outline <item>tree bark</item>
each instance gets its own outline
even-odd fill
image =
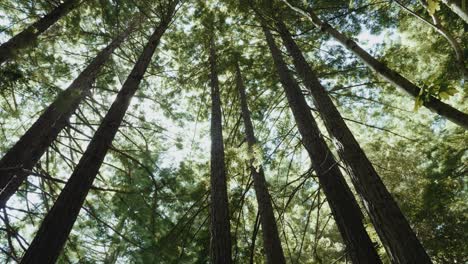
[[[347,252],[354,263],[382,263],[367,233],[363,224],[363,216],[358,205],[339,168],[338,163],[334,158],[332,153],[326,144],[312,115],[309,107],[297,83],[292,77],[288,70],[287,66],[282,57],[281,52],[276,45],[272,36],[267,28],[263,26],[264,33],[273,58],[280,81],[285,91],[288,102],[294,116],[299,131],[302,137],[302,142],[309,154],[311,159],[312,165],[318,177],[319,182],[323,190],[346,247]]]
[[[286,26],[281,20],[277,19],[276,24],[285,45],[293,60],[296,70],[313,97],[315,104],[322,118],[329,133],[332,137],[339,155],[346,165],[348,174],[350,175],[355,188],[360,195],[376,230],[384,245],[393,263],[431,263],[430,259],[392,196],[385,186],[372,164],[347,126],[325,89],[321,84],[315,73],[305,59]]]
[[[287,0],[281,0],[284,2],[296,11],[305,16],[317,27],[322,31],[327,33],[344,46],[352,53],[363,61],[366,65],[377,73],[381,77],[396,87],[401,89],[410,95],[416,97],[420,95],[421,89],[410,81],[381,62],[376,59],[362,48],[354,41],[335,29],[328,23],[322,21],[310,8],[306,14],[306,12],[289,4]],[[432,96],[428,100],[423,102],[423,105],[427,108],[451,121],[456,124],[468,130],[468,114],[462,112]]]
[[[247,98],[239,64],[236,61],[236,82],[240,97],[241,108],[245,131],[249,152],[252,156],[249,162],[250,170],[252,177],[258,205],[263,234],[263,244],[267,259],[267,264],[282,264],[286,263],[276,223],[270,194],[268,190],[267,184],[264,173],[263,166],[260,165],[256,168],[254,153],[254,148],[257,142],[254,132],[247,101]]]
[[[217,66],[217,60],[215,47],[214,36],[211,36],[209,51],[210,77],[211,95],[211,100],[212,104],[211,109],[211,177],[211,228],[211,262],[214,264],[229,264],[232,262],[231,249],[231,241],[228,202],[226,176],[223,139],[222,130],[222,120],[221,105]]]
[[[167,28],[172,18],[174,10],[174,5],[167,12],[150,38],[127,79],[124,83],[114,102],[96,132],[70,178],[60,194],[56,202],[43,221],[36,235],[22,259],[21,264],[30,264],[55,263],[64,245],[88,193],[103,161],[106,154],[109,149],[122,121],[131,99],[137,90],[139,85],[164,32]]]
[[[25,48],[34,44],[39,36],[54,24],[61,18],[67,15],[71,11],[79,5],[80,0],[68,0],[63,3],[59,5],[55,8],[49,13],[22,31],[0,46],[0,65],[7,61],[12,59],[21,49]]]
[[[442,0],[442,2],[446,5],[456,14],[467,24],[468,24],[468,13],[467,11],[462,9],[462,8],[456,1],[452,0]],[[460,0],[463,1],[467,1],[465,0]]]
[[[76,110],[83,99],[89,91],[100,70],[109,58],[113,52],[128,36],[134,28],[133,22],[126,30],[121,33],[105,48],[98,53],[98,54],[73,82],[68,88],[59,94],[55,100],[41,115],[36,121],[16,143],[3,157],[0,161],[0,207],[5,206],[8,200],[19,188],[28,175],[24,170],[31,170],[60,132],[67,124],[70,117]]]

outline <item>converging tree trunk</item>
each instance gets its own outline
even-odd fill
[[[332,27],[329,23],[322,21],[311,9],[307,9],[308,13],[298,8],[293,6],[286,0],[281,0],[284,2],[294,10],[306,17],[317,27],[322,31],[327,33],[365,63],[370,68],[375,71],[378,75],[396,87],[401,89],[414,97],[418,97],[421,93],[421,89],[410,81],[375,58],[358,45],[357,43]],[[429,99],[424,101],[423,105],[429,109],[446,118],[456,124],[468,130],[468,114],[462,112],[430,95]]]
[[[382,263],[373,244],[366,231],[363,222],[363,216],[358,205],[341,172],[338,164],[323,138],[300,88],[289,72],[287,66],[282,57],[281,52],[276,45],[272,35],[265,25],[263,25],[263,30],[276,67],[277,72],[286,94],[287,99],[302,138],[302,142],[309,154],[311,159],[312,165],[318,177],[319,182],[323,190],[346,247],[346,251],[349,255],[353,263]]]
[[[246,93],[239,64],[236,61],[236,83],[240,96],[241,108],[246,138],[250,155],[250,170],[252,177],[258,205],[261,223],[263,233],[264,249],[267,259],[267,264],[282,264],[286,263],[276,223],[270,194],[268,190],[267,184],[264,173],[263,166],[259,164],[257,164],[255,156],[256,156],[254,148],[256,147],[257,141],[255,136],[248,106]]]
[[[335,145],[339,155],[346,165],[348,174],[350,175],[355,188],[360,195],[376,230],[384,245],[393,263],[431,263],[430,259],[392,196],[386,188],[378,174],[341,116],[338,110],[333,103],[326,90],[321,84],[315,73],[305,59],[300,49],[295,42],[283,21],[277,18],[276,24],[285,46],[292,57],[296,70],[313,97],[316,106]]]
[[[91,62],[72,83],[68,88],[59,94],[55,100],[41,115],[12,148],[10,148],[0,161],[0,207],[5,206],[9,198],[17,191],[28,175],[28,170],[31,170],[60,132],[67,124],[70,117],[76,110],[83,99],[89,91],[97,76],[100,70],[109,58],[113,52],[128,36],[134,28],[134,23],[131,23],[129,27],[115,38],[108,46],[98,53]]]
[[[216,51],[214,37],[212,34],[210,41],[209,54],[210,74],[211,100],[212,104],[211,109],[211,172],[210,178],[211,184],[211,219],[210,223],[211,241],[211,262],[214,264],[229,264],[232,262],[231,255],[231,241],[228,202],[227,189],[222,128],[222,122],[221,103],[218,76]]]
[[[63,3],[59,5],[55,8],[49,13],[22,31],[0,46],[0,65],[7,61],[11,59],[22,49],[29,46],[33,45],[36,41],[38,37],[61,18],[65,16],[72,10],[78,6],[81,0],[68,0]]]
[[[465,10],[456,2],[460,2],[461,1],[450,0],[442,0],[442,2],[446,5],[456,14],[467,24],[468,24],[468,12],[466,8]],[[467,1],[465,0],[460,0],[463,1]]]
[[[169,5],[158,26],[153,33],[127,79],[124,83],[114,102],[96,132],[70,178],[60,194],[52,209],[47,214],[28,249],[20,262],[23,264],[30,264],[55,263],[65,243],[93,182],[117,132],[130,103],[131,99],[137,90],[139,85],[164,32],[167,28],[173,16],[176,2],[172,1]]]

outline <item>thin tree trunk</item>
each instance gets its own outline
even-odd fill
[[[463,78],[464,82],[468,81],[468,70],[465,66],[465,58],[463,49],[461,45],[450,32],[443,27],[437,15],[435,14],[431,14],[429,10],[428,3],[424,0],[418,0],[424,8],[425,8],[432,20],[431,22],[411,10],[399,1],[395,0],[395,1],[402,9],[431,27],[447,40],[454,51],[458,66],[458,68]]]
[[[467,24],[468,24],[468,12],[461,7],[456,1],[452,0],[442,0],[442,2],[446,5],[456,14]],[[467,1],[465,0],[460,0],[463,1]]]
[[[121,242],[121,239],[119,235],[123,231],[125,226],[126,218],[124,215],[119,221],[116,226],[115,229],[114,234],[111,238],[111,243],[109,247],[109,249],[106,253],[105,259],[103,261],[104,264],[115,264],[117,261],[122,250],[123,246]]]
[[[127,79],[124,83],[114,102],[96,132],[70,178],[60,194],[52,209],[47,214],[36,235],[22,259],[21,264],[30,264],[55,263],[64,245],[88,193],[97,174],[107,152],[117,132],[130,103],[131,99],[137,90],[139,85],[164,32],[168,26],[173,15],[174,7],[172,4],[171,7],[164,16],[152,35],[149,40]]]
[[[339,155],[346,165],[348,174],[350,175],[355,188],[360,195],[376,230],[384,245],[393,263],[431,263],[430,259],[392,196],[383,183],[380,177],[349,129],[325,89],[321,84],[315,73],[305,59],[286,26],[281,20],[277,19],[276,23],[284,43],[293,60],[296,70],[313,96],[315,104],[333,140]]]
[[[78,6],[81,0],[68,0],[63,3],[59,5],[55,8],[49,13],[22,31],[0,46],[0,65],[7,61],[11,59],[22,49],[32,45],[35,43],[38,37],[61,18],[65,16],[72,10]]]
[[[134,28],[134,23],[131,23],[129,27],[121,33],[105,48],[100,52],[66,90],[60,93],[55,100],[41,115],[36,121],[16,143],[3,157],[0,161],[0,207],[5,206],[8,200],[19,188],[28,175],[24,170],[31,170],[60,132],[67,124],[70,117],[76,110],[83,99],[89,91],[100,70],[109,58],[114,50],[125,40]]]
[[[379,61],[363,49],[354,41],[338,31],[326,22],[323,22],[310,8],[306,14],[306,12],[289,4],[288,0],[281,0],[284,2],[294,10],[306,17],[316,26],[322,31],[327,33],[344,46],[351,52],[363,61],[368,67],[372,69],[380,76],[396,87],[401,89],[410,95],[416,97],[420,95],[421,89],[403,76],[389,68],[383,63]],[[468,130],[468,114],[460,111],[432,96],[428,100],[423,102],[424,106],[460,126]]]
[[[232,262],[231,249],[231,241],[228,202],[226,176],[223,139],[222,130],[222,121],[221,104],[216,57],[214,37],[212,36],[210,42],[210,48],[209,52],[211,97],[212,104],[211,109],[211,189],[211,229],[211,263],[216,264],[229,264]]]
[[[256,264],[254,263],[255,253],[255,248],[256,240],[258,232],[259,226],[259,219],[260,215],[259,212],[257,212],[256,217],[256,219],[254,223],[252,235],[251,239],[250,254],[249,263],[252,264]]]
[[[250,169],[253,180],[260,216],[263,234],[263,244],[265,253],[267,257],[267,263],[272,264],[282,264],[286,263],[275,219],[273,208],[264,173],[263,166],[255,164],[254,148],[257,142],[254,132],[247,101],[247,98],[239,64],[236,61],[236,83],[239,91],[242,114],[245,129],[246,139],[248,144],[249,152],[252,156],[250,162]]]
[[[287,66],[282,57],[281,52],[276,45],[272,36],[267,28],[263,26],[264,33],[274,61],[279,78],[285,91],[288,102],[294,116],[299,131],[302,137],[302,142],[309,154],[311,159],[312,165],[316,173],[344,242],[347,248],[346,250],[354,264],[367,263],[382,263],[365,229],[363,222],[363,216],[358,205],[341,172],[338,164],[323,138],[300,88],[289,72]]]

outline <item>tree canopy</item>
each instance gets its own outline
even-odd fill
[[[465,0],[353,0],[349,1],[243,0],[0,0],[0,262],[7,263],[331,263],[448,263],[466,263],[468,259],[467,177],[468,173],[468,8]]]

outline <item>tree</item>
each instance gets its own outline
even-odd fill
[[[392,262],[399,263],[408,263],[412,262],[431,263],[428,256],[402,212],[364,152],[361,148],[346,124],[314,72],[306,61],[286,26],[280,19],[276,18],[276,24],[285,45],[293,59],[295,67],[314,99],[315,104],[332,138],[338,153],[348,168],[347,172],[351,177],[355,188],[360,195],[373,223],[375,228],[387,250]]]
[[[21,263],[52,263],[56,261],[65,243],[93,182],[117,132],[132,98],[137,90],[139,85],[164,32],[165,32],[172,19],[176,7],[177,1],[172,1],[166,6],[161,7],[166,10],[162,15],[161,20],[148,41],[144,49],[114,102],[107,113],[70,178],[56,201],[51,209],[47,214],[28,249],[22,258]]]
[[[347,247],[347,252],[354,263],[382,263],[363,225],[363,217],[356,201],[351,191],[347,185],[331,152],[322,138],[318,127],[310,112],[310,109],[299,87],[295,81],[291,76],[285,63],[281,56],[281,52],[276,45],[272,36],[264,24],[263,29],[267,42],[274,60],[278,75],[285,91],[288,102],[297,124],[298,129],[302,137],[302,142],[309,154],[315,171],[328,202],[343,239]]]
[[[458,1],[450,0],[440,0],[446,5],[456,14],[466,23],[468,24],[468,14],[466,10],[467,9],[463,10],[463,8],[456,2]]]
[[[364,50],[423,90],[416,100],[382,78],[339,43],[280,1],[208,0],[183,2],[161,39],[88,191],[56,263],[207,263],[211,261],[210,207],[211,143],[210,40],[214,38],[220,107],[225,178],[232,263],[265,263],[283,260],[270,255],[283,254],[285,262],[301,264],[352,263],[349,244],[340,233],[364,230],[372,242],[370,249],[376,251],[382,263],[397,262],[386,249],[387,242],[378,235],[385,226],[373,222],[360,189],[351,177],[355,174],[342,152],[352,141],[341,138],[342,144],[336,139],[350,131],[358,144],[351,153],[368,160],[406,218],[432,261],[439,264],[466,263],[468,249],[466,173],[466,130],[427,108],[417,109],[430,95],[466,113],[468,105],[464,104],[468,90],[461,85],[456,55],[448,41],[432,28],[398,6],[395,1],[367,0],[306,1],[289,0],[293,6],[310,6],[318,17],[349,38],[355,39]],[[27,170],[27,177],[0,211],[0,263],[20,263],[42,222],[67,183],[80,161],[159,21],[169,0],[86,0],[39,36],[33,47],[23,49],[0,67],[0,159],[12,148],[62,92],[74,82],[105,46],[109,45],[134,18],[145,17],[102,66],[79,105],[37,162]],[[5,42],[66,0],[5,0],[0,3],[0,41]],[[261,14],[273,35],[290,79],[296,82],[292,90],[304,118],[313,137],[302,137],[258,20],[254,13]],[[440,20],[440,24],[461,44],[468,43],[468,36],[463,30],[467,25],[440,0],[427,2]],[[325,192],[323,182],[331,175],[332,182],[349,188],[338,193],[350,208],[359,208],[350,215],[359,215],[356,227],[335,221],[336,209],[329,201],[331,187]],[[325,162],[338,168],[345,180],[336,180],[336,170],[318,175],[311,161],[323,161],[323,155],[310,155],[311,146],[332,155],[334,161]],[[283,22],[305,61],[305,70],[298,68],[281,34],[276,18]],[[400,1],[409,9],[432,23],[432,19],[419,1]],[[334,113],[318,106],[327,102],[344,122],[327,123],[324,114]],[[23,148],[24,154],[46,139],[36,129],[33,142]],[[250,116],[244,120],[241,107],[240,80],[245,93],[245,105]],[[65,188],[70,195],[82,197],[83,188]],[[251,131],[255,142],[250,149],[246,131]],[[318,87],[328,96],[316,101]],[[258,195],[259,180],[264,182],[262,195]],[[274,237],[277,250],[265,238]],[[61,223],[47,229],[54,233]],[[318,81],[317,87],[310,85],[310,79]],[[251,120],[252,130],[248,129],[247,119]],[[81,173],[84,182],[90,175]],[[251,173],[255,167],[259,178]],[[235,65],[238,54],[239,72]],[[255,13],[249,2],[255,3]],[[270,3],[277,9],[272,13]]]
[[[210,176],[211,184],[211,240],[211,262],[215,264],[228,264],[232,262],[231,251],[231,240],[229,215],[225,165],[224,156],[224,148],[222,130],[222,122],[221,103],[216,59],[217,60],[214,35],[214,32],[212,32],[209,49],[210,78],[211,96],[211,127],[210,131],[211,139],[211,172]]]
[[[64,3],[60,4],[49,13],[22,31],[0,46],[0,65],[13,58],[22,49],[29,46],[33,45],[36,41],[38,37],[61,18],[65,16],[80,4],[81,0],[66,0]]]
[[[10,197],[16,192],[28,175],[30,171],[39,160],[57,136],[67,125],[69,118],[76,110],[81,102],[86,96],[104,64],[108,61],[114,50],[119,47],[122,43],[134,29],[135,23],[128,25],[128,28],[115,37],[111,43],[96,55],[96,56],[67,89],[60,93],[55,100],[41,115],[36,121],[19,140],[14,146],[10,148],[0,161],[0,207],[5,206]]]
[[[256,153],[257,144],[257,140],[254,134],[253,125],[251,119],[247,101],[247,97],[238,60],[236,62],[236,86],[239,92],[242,115],[244,124],[245,134],[248,146],[248,150],[251,156],[249,163],[250,172],[253,179],[256,196],[259,209],[260,220],[262,228],[265,252],[267,259],[267,263],[286,263],[279,235],[272,204],[270,194],[268,190],[267,183],[265,178],[263,166],[258,163],[258,153]]]
[[[431,18],[432,22],[424,18],[413,11],[397,0],[396,2],[401,8],[409,13],[418,19],[431,27],[447,40],[454,51],[456,56],[455,57],[457,61],[458,67],[464,82],[468,81],[468,70],[465,66],[465,58],[462,46],[460,44],[450,32],[442,25],[439,17],[436,13],[436,11],[431,2],[431,6],[426,0],[420,0],[421,5],[423,6]]]
[[[374,70],[377,74],[390,83],[416,98],[420,98],[422,105],[453,122],[465,128],[468,128],[468,114],[460,111],[441,101],[417,86],[397,72],[389,68],[383,63],[376,59],[362,48],[354,41],[335,29],[328,23],[323,21],[309,8],[306,12],[289,4],[286,0],[282,0],[295,10],[307,18],[317,27],[322,31],[327,33],[340,43],[356,56],[362,60],[368,67]],[[426,94],[427,99],[421,99],[423,94]]]

